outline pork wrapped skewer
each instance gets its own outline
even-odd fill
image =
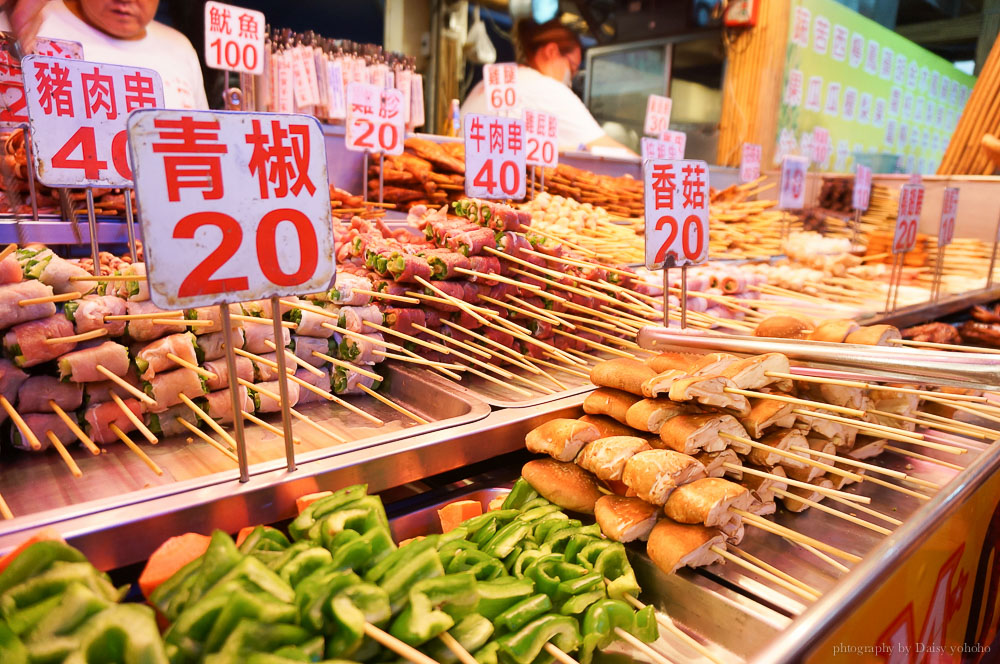
[[[118,437],[111,429],[112,424],[116,425],[123,433],[134,431],[136,427],[115,402],[109,401],[88,406],[84,412],[87,434],[96,443],[107,444],[119,441]],[[125,406],[136,416],[141,418],[142,413],[140,403],[135,399],[124,399]]]
[[[175,333],[185,328],[172,325],[163,325],[155,323],[153,318],[133,318],[128,321],[126,330],[129,337],[134,341],[151,341],[166,335]],[[126,304],[127,315],[142,315],[163,313],[163,318],[177,317],[177,312],[165,310],[158,307],[150,301],[136,301],[128,300]]]
[[[162,412],[183,402],[179,395],[184,395],[191,399],[201,398],[206,392],[202,378],[192,369],[182,368],[157,375],[145,384],[144,390],[157,404],[148,408],[152,412]]]
[[[113,315],[118,316],[126,314],[127,310],[127,304],[125,300],[111,295],[89,295],[81,299],[68,302],[64,304],[63,314],[74,324],[76,332],[80,334],[99,329],[107,329],[109,338],[121,336],[126,332],[126,320],[116,320],[106,321],[104,317]]]
[[[21,385],[17,392],[17,405],[20,413],[45,413],[54,411],[49,402],[52,401],[65,411],[74,411],[82,405],[83,399],[83,388],[81,384],[61,381],[54,376],[42,375],[28,377]]]
[[[208,415],[219,423],[226,424],[233,422],[233,415],[231,390],[227,388],[204,395],[204,410]],[[247,388],[241,385],[237,386],[239,402],[243,411],[251,412],[254,405],[248,394]]]
[[[204,362],[203,368],[217,377],[213,379],[205,378],[205,387],[210,391],[215,391],[227,389],[229,385],[229,378],[228,365],[225,358],[222,358]],[[235,356],[235,363],[237,377],[249,381],[254,381],[254,365],[250,359],[242,356]]]
[[[24,432],[17,426],[11,426],[11,443],[15,448],[28,451],[43,451],[49,448],[51,444],[47,432],[51,431],[62,444],[67,445],[77,441],[76,437],[60,417],[52,413],[21,413],[25,424],[41,444],[40,450],[33,450]]]
[[[184,332],[163,337],[146,345],[135,353],[135,363],[140,372],[140,379],[148,381],[152,380],[158,372],[174,369],[180,365],[167,355],[174,355],[187,362],[197,365],[196,343],[194,334],[190,332]]]
[[[323,371],[319,376],[300,367],[293,375],[300,380],[328,392],[331,391],[331,376],[327,371]],[[298,405],[314,402],[326,402],[325,397],[306,388],[300,384]],[[360,389],[356,391],[360,394]],[[352,375],[356,375],[352,371]]]
[[[280,395],[280,387],[277,381],[258,383],[254,385],[263,389],[256,391],[251,395],[255,405],[256,412],[262,413],[281,412],[281,403],[264,392],[264,390],[275,395]],[[287,383],[289,407],[294,407],[298,402],[300,394],[300,387],[296,382],[288,381]]]
[[[204,335],[198,337],[197,342],[200,356],[203,361],[208,361],[217,360],[225,357],[225,335],[222,331]],[[231,336],[234,344],[234,348],[243,348],[245,344],[244,331],[241,327],[241,329],[234,329]]]
[[[73,351],[60,357],[58,363],[60,379],[76,382],[99,382],[107,380],[105,375],[98,370],[97,366],[102,366],[107,370],[116,375],[123,376],[128,372],[130,364],[128,349],[123,345],[110,341],[106,341],[96,346]]]
[[[4,353],[13,360],[16,365],[25,368],[32,367],[54,359],[65,353],[72,351],[77,346],[75,341],[52,343],[47,343],[47,340],[74,335],[73,325],[64,316],[56,315],[19,324],[7,331],[2,340]]]
[[[377,388],[375,379],[341,367],[334,367],[332,371],[328,384],[324,389],[332,388],[335,393],[341,395],[362,394],[365,392],[359,387],[362,386],[372,389]]]
[[[0,331],[22,323],[51,316],[56,313],[56,305],[51,302],[46,302],[21,306],[17,304],[22,300],[53,296],[52,288],[36,280],[32,279],[17,283],[12,283],[0,286]]]
[[[312,352],[317,352],[328,355],[330,354],[329,343],[326,338],[318,338],[299,335],[292,335],[292,343],[296,357],[315,367],[323,367],[327,362],[321,358],[315,356]],[[327,329],[332,337],[333,332]]]

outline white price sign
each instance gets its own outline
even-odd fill
[[[872,172],[871,168],[858,164],[852,195],[852,206],[855,210],[864,211],[868,208],[870,201],[870,196],[872,184]]]
[[[523,116],[525,131],[527,138],[527,148],[526,161],[527,165],[554,168],[558,165],[558,120],[556,116],[548,113],[525,109]]]
[[[666,158],[678,160],[684,159],[686,146],[686,132],[671,130],[666,130],[660,135],[660,140],[665,142],[670,146],[668,149],[669,156]]]
[[[652,159],[683,159],[684,155],[684,147],[682,143],[679,151],[676,142],[670,140],[658,139],[644,137],[640,139],[641,155],[643,160]]]
[[[411,78],[411,94],[410,98],[411,102],[410,115],[410,125],[413,127],[419,127],[425,124],[425,116],[422,74],[413,74]]]
[[[649,95],[647,102],[647,106],[644,125],[644,133],[656,136],[668,132],[672,105],[672,100],[668,97],[657,95]]]
[[[907,184],[902,186],[899,195],[899,204],[892,248],[892,254],[909,252],[915,245],[918,225],[921,213],[924,195],[924,187],[920,185]]]
[[[133,113],[128,120],[129,143],[136,170],[136,194],[142,210],[142,226],[151,298],[158,307],[174,309],[328,290],[335,277],[334,248],[324,138],[319,122],[313,116],[156,109]]]
[[[802,209],[804,205],[805,185],[806,173],[809,163],[809,158],[789,155],[782,158],[781,177],[779,195],[779,209]]]
[[[821,165],[825,164],[830,154],[830,138],[828,129],[820,127],[815,127],[812,134],[811,151],[810,155],[812,162]]]
[[[709,171],[706,162],[698,160],[647,160],[643,166],[645,225],[645,266],[650,269],[697,264],[707,260],[709,239]]]
[[[355,151],[364,151],[396,155],[403,154],[404,132],[403,95],[399,90],[363,83],[349,83],[347,90],[347,115],[345,139],[347,149]]]
[[[468,114],[463,118],[465,146],[465,192],[468,197],[494,199],[523,199],[525,194],[526,151],[524,137],[524,122],[516,118],[504,118],[486,115]]]
[[[38,178],[46,186],[89,186],[112,187],[131,186],[132,176],[127,147],[126,119],[132,111],[145,108],[163,108],[163,90],[159,75],[154,70],[41,56],[26,56],[22,61],[26,98]]]
[[[28,122],[23,76],[20,62],[13,55],[13,38],[7,33],[0,33],[0,126],[14,127]],[[39,55],[79,60],[83,60],[83,46],[78,42],[38,37],[35,42],[34,54]]]
[[[938,237],[938,246],[946,246],[952,242],[954,236],[955,226],[959,196],[959,189],[954,187],[947,187],[944,191]]]
[[[920,172],[915,172],[910,174],[908,184],[915,185],[922,185],[922,176]]]
[[[739,178],[742,183],[753,181],[760,177],[760,166],[762,159],[762,146],[758,144],[744,143],[742,147],[740,170]]]
[[[265,18],[262,12],[239,7],[209,0],[204,6],[205,46],[205,62],[208,67],[258,75],[263,72],[265,41],[264,36]]]
[[[517,84],[517,76],[518,72],[516,63],[502,63],[483,66],[483,77],[488,108],[495,113],[501,113],[515,109],[518,105]]]

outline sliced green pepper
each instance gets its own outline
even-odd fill
[[[60,597],[56,595],[58,610],[47,611],[35,625],[26,638],[30,641],[39,641],[68,634],[74,631],[89,618],[112,605],[111,601],[95,593],[84,585],[72,583]]]
[[[332,562],[332,555],[327,549],[317,546],[313,546],[297,554],[277,570],[280,578],[294,588],[300,581],[308,576],[314,571]]]
[[[531,596],[534,591],[534,583],[528,579],[518,579],[511,577],[504,577],[489,581],[479,581],[478,586],[480,601],[476,612],[488,619],[492,620],[520,601]]]
[[[500,528],[482,547],[483,552],[496,558],[504,558],[511,553],[515,546],[531,533],[531,525],[519,520],[515,520]]]
[[[621,599],[628,595],[635,597],[639,595],[640,589],[633,570],[628,560],[626,550],[622,544],[615,542],[604,550],[598,557],[593,570],[608,579],[607,590],[609,597],[616,599]]]
[[[28,660],[28,652],[24,645],[3,620],[0,620],[0,661],[11,664],[27,664]]]
[[[445,569],[448,574],[453,574],[467,571],[474,575],[477,580],[490,580],[506,574],[502,562],[482,551],[475,549],[463,549],[451,557]]]
[[[513,486],[510,492],[505,499],[501,507],[502,510],[519,510],[523,505],[529,501],[539,497],[539,495],[525,479],[519,478]]]
[[[305,509],[288,527],[289,533],[294,541],[306,538],[308,531],[322,518],[349,505],[367,495],[367,484],[349,486],[337,491],[332,494],[314,502]]]
[[[20,553],[0,575],[0,595],[4,594],[7,590],[44,571],[56,561],[75,562],[86,562],[85,555],[61,541],[55,540],[42,540],[32,544]]]
[[[531,664],[535,662],[547,662],[552,660],[551,656],[543,653],[545,645],[550,642],[558,649],[568,653],[574,651],[580,644],[580,634],[576,619],[569,617],[549,614],[541,617],[524,626],[518,632],[501,637],[497,640],[501,653],[517,664]]]
[[[596,602],[606,598],[606,592],[602,586],[600,589],[582,593],[571,596],[560,607],[559,612],[564,615],[575,615],[583,613],[587,608]]]
[[[490,620],[478,614],[470,614],[457,623],[449,632],[454,639],[468,652],[475,652],[481,649],[489,640],[493,634],[494,628]],[[434,659],[442,664],[453,664],[459,661],[458,657],[440,641],[434,641],[427,645],[428,654]]]
[[[153,610],[149,607],[137,604],[116,604],[90,618],[75,634],[78,644],[76,650],[65,659],[65,664],[103,664],[110,662],[153,664],[168,664],[165,648],[157,626]],[[109,652],[115,654],[114,660],[108,657]]]
[[[357,583],[342,590],[333,598],[328,607],[329,617],[325,656],[330,657],[348,657],[360,659],[368,659],[364,652],[366,643],[370,644],[367,651],[378,651],[374,644],[365,640],[365,623],[381,626],[390,620],[391,610],[388,595],[379,587],[366,583]]]
[[[497,628],[512,632],[516,632],[533,620],[551,611],[553,607],[551,600],[547,594],[536,594],[513,605],[498,615],[494,622]]]

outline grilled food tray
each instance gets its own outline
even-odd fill
[[[123,444],[104,445],[100,456],[93,456],[77,445],[69,449],[84,475],[74,479],[53,449],[44,454],[13,451],[0,462],[0,487],[15,516],[45,520],[40,513],[52,510],[69,511],[60,517],[90,513],[114,505],[131,502],[129,495],[142,491],[142,500],[221,483],[238,481],[237,463],[192,435],[167,438],[152,446],[137,432],[129,435],[164,471],[159,477]],[[428,372],[390,362],[378,365],[378,370],[387,380],[382,392],[395,402],[431,422],[422,426],[368,395],[347,397],[350,402],[386,422],[379,427],[342,407],[323,403],[311,403],[295,408],[348,442],[339,443],[301,422],[294,419],[294,435],[302,441],[295,448],[297,463],[301,464],[413,436],[481,420],[491,412],[488,405],[467,392],[456,391],[450,382]],[[247,421],[245,432],[251,476],[285,466],[283,438]],[[262,416],[265,421],[281,428],[280,413]]]

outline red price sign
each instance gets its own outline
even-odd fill
[[[525,131],[527,138],[527,150],[526,161],[527,165],[555,168],[558,164],[558,121],[556,116],[548,113],[529,110],[525,110],[523,115]]]
[[[501,113],[515,109],[518,105],[517,84],[517,65],[513,63],[503,63],[483,66],[483,77],[488,108],[495,113]]]
[[[233,113],[158,109],[133,113],[128,120],[129,143],[136,166],[136,194],[142,210],[142,223],[151,298],[160,308],[175,309],[327,290],[335,277],[334,252],[324,138],[318,120],[309,116],[260,113]]]
[[[949,187],[944,189],[944,192],[938,238],[938,246],[946,246],[952,242],[954,236],[955,226],[959,196],[959,188]]]
[[[852,206],[855,210],[866,211],[869,205],[872,182],[872,172],[871,168],[858,164],[852,195]]]
[[[26,98],[38,178],[44,184],[50,186],[90,186],[119,187],[131,185],[132,175],[127,148],[126,119],[133,110],[163,107],[162,82],[154,70],[40,56],[27,56],[22,61]]]
[[[349,83],[347,90],[347,118],[345,138],[347,150],[398,155],[403,153],[404,132],[403,95],[400,90],[363,83]]]
[[[805,185],[806,172],[809,164],[809,158],[789,155],[784,157],[782,161],[780,189],[779,194],[779,209],[802,209],[804,205]]]
[[[465,159],[465,192],[468,197],[494,199],[523,199],[525,192],[526,150],[524,136],[524,124],[522,120],[485,115],[469,114],[464,117]]]
[[[739,176],[741,183],[749,182],[760,178],[760,166],[762,159],[762,146],[758,144],[744,143],[742,147],[740,170]]]
[[[904,253],[912,250],[916,242],[917,228],[921,214],[924,195],[924,186],[908,184],[901,187],[899,198],[899,204],[892,248],[892,253]]]
[[[13,56],[13,38],[7,33],[0,33],[0,127],[14,127],[28,122],[28,118],[21,65]],[[83,60],[83,48],[79,42],[40,37],[36,39],[35,54],[68,59]]]
[[[647,106],[644,125],[644,133],[651,135],[658,136],[669,130],[669,126],[672,104],[672,100],[668,97],[657,95],[649,95],[647,102]]]
[[[263,73],[265,47],[264,38],[265,18],[262,12],[239,7],[209,0],[204,6],[205,44],[205,63],[211,68],[228,70],[257,75]]]
[[[645,266],[650,269],[697,264],[707,260],[709,239],[709,173],[707,163],[699,160],[647,160],[643,166],[645,221]]]

